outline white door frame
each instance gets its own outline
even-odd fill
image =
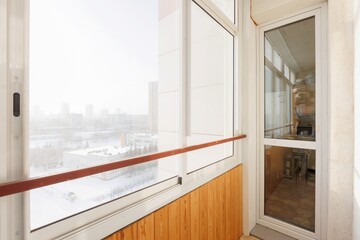
[[[256,171],[257,179],[257,204],[256,211],[257,223],[273,229],[298,239],[326,239],[326,223],[327,195],[327,152],[328,147],[327,142],[327,131],[328,127],[326,122],[328,105],[327,70],[327,36],[326,32],[327,18],[327,4],[325,3],[302,11],[300,12],[272,22],[263,24],[258,27],[258,33],[257,42],[258,50],[257,73],[257,114],[258,122],[257,131],[258,135],[257,148],[257,167]],[[315,17],[316,72],[316,141],[312,142],[272,139],[264,139],[264,86],[263,82],[264,76],[264,33],[269,30],[285,25],[305,19],[311,17]],[[316,150],[316,178],[315,207],[315,233],[311,232],[264,215],[264,145],[291,147],[311,149]]]

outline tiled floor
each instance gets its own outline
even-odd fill
[[[296,181],[293,179],[283,178],[278,185],[274,191],[270,196],[266,202],[265,207],[265,213],[266,215],[306,229],[314,232],[315,224],[315,182],[308,181],[304,178],[301,180]]]

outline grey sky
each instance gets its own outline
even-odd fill
[[[93,103],[96,113],[102,108],[109,108],[112,113],[117,107],[128,113],[148,113],[148,82],[158,80],[158,2],[151,0],[31,0],[30,5],[30,105],[40,105],[42,111],[57,113],[62,102],[69,102],[71,112],[83,113],[87,103]]]

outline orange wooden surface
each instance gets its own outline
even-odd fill
[[[180,198],[180,206],[179,210],[180,218],[180,239],[182,240],[186,240],[191,239],[191,215],[190,208],[191,210],[190,201],[190,194],[188,194]],[[181,212],[180,210],[181,208]]]
[[[190,227],[191,239],[199,239],[200,237],[200,205],[199,207],[200,201],[199,203],[200,188],[198,188],[190,193]]]
[[[168,205],[168,224],[169,230],[168,228],[169,235],[169,239],[178,240],[182,239],[181,238],[180,229],[181,224],[180,223],[181,220],[180,215],[180,202],[181,198],[177,200]]]
[[[154,213],[155,219],[155,227],[154,225],[155,231],[155,239],[158,240],[165,240],[169,239],[169,215],[168,208],[169,210],[169,205],[167,205],[158,210]]]
[[[132,224],[106,238],[106,240],[135,240],[140,239],[151,240],[155,239],[188,240],[209,239],[220,240],[238,240],[242,235],[243,228],[242,213],[242,167],[241,165],[224,174],[160,209]]]
[[[120,233],[120,237],[119,240],[127,240],[138,239],[138,223],[134,223],[126,227],[119,232]]]
[[[143,218],[138,221],[138,236],[137,236],[139,240],[154,240],[155,238],[154,231],[155,233],[154,220],[154,213],[151,214]]]
[[[214,185],[215,180],[214,180],[205,185],[207,188],[207,203],[208,201],[207,209],[207,213],[208,217],[207,222],[207,239],[210,240],[216,240],[215,237],[215,223],[214,225],[215,219],[214,211],[215,209],[215,197],[214,190],[215,192]]]

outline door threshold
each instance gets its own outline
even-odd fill
[[[296,239],[279,232],[276,231],[258,224],[251,230],[250,235],[260,239],[263,240],[296,240]]]

